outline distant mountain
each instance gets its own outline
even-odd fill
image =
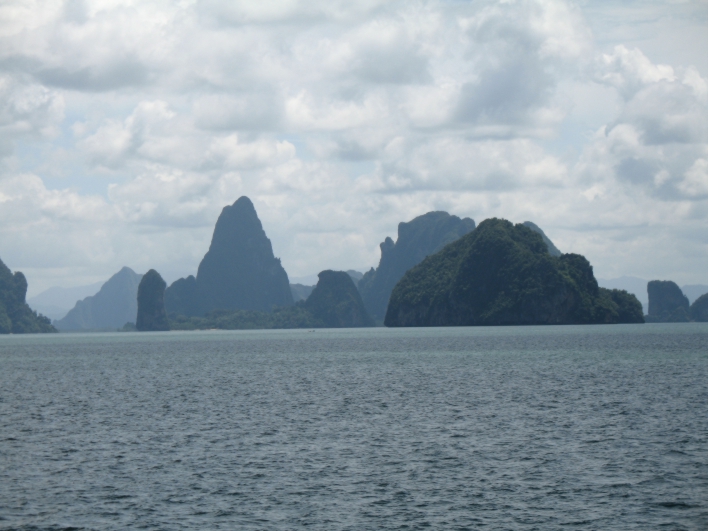
[[[0,259],[0,334],[44,333],[57,331],[51,324],[48,318],[38,314],[29,307],[25,300],[27,289],[27,281],[23,273],[17,271],[13,274],[9,268]]]
[[[301,300],[305,300],[308,298],[315,286],[313,285],[294,284],[290,284],[290,287],[294,302],[297,302]]]
[[[233,205],[224,207],[215,227],[210,247],[200,264],[196,276],[178,280],[165,291],[165,303],[168,314],[199,316],[214,310],[255,310],[269,312],[274,308],[293,305],[293,299],[287,275],[279,259],[274,256],[271,243],[267,237],[253,205],[249,198],[242,196]]]
[[[91,284],[69,288],[56,287],[52,287],[31,298],[27,299],[27,303],[35,310],[54,320],[63,318],[76,303],[78,301],[97,293],[105,281],[102,281]]]
[[[364,275],[364,273],[354,270],[349,269],[345,272],[351,277],[355,284],[359,282],[358,281],[362,279]]]
[[[701,296],[708,293],[708,285],[702,285],[698,284],[696,285],[685,285],[681,287],[682,292],[688,299],[691,304],[697,300]]]
[[[427,256],[437,252],[448,244],[455,241],[475,228],[475,222],[469,218],[462,219],[446,212],[436,211],[419,216],[408,222],[401,222],[398,227],[398,237],[395,243],[389,236],[380,244],[381,256],[378,268],[369,270],[357,284],[367,311],[373,317],[380,320],[384,318],[391,293],[395,285],[408,270],[419,263]]]
[[[600,289],[593,275],[592,267],[584,257],[576,254],[551,255],[545,242],[539,233],[522,224],[515,225],[503,219],[486,219],[472,232],[445,247],[407,272],[393,290],[385,320],[386,326],[461,326],[486,325],[577,324],[594,324],[628,322],[643,323],[640,303],[628,292]]]
[[[367,327],[374,326],[374,322],[365,309],[362,299],[351,277],[347,272],[326,270],[319,273],[319,281],[310,295],[301,307],[308,311],[327,328]]]
[[[645,315],[648,311],[648,301],[647,286],[648,280],[631,276],[622,276],[622,277],[611,279],[597,279],[599,286],[609,289],[617,289],[624,290],[635,295],[642,305]]]
[[[65,317],[53,323],[61,331],[113,330],[123,327],[126,322],[135,322],[137,314],[137,291],[142,275],[137,274],[128,267],[124,267],[107,281],[106,281],[95,295],[87,297],[80,301],[69,311]]]

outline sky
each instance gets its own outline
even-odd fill
[[[708,17],[708,1],[442,1],[317,0],[227,1],[6,0],[0,4],[0,259],[29,278],[29,297],[51,286],[71,287],[103,280],[127,265],[140,274],[154,267],[169,282],[197,271],[221,209],[243,195],[251,198],[276,253],[291,278],[309,277],[324,269],[367,269],[378,264],[380,241],[396,234],[398,223],[436,209],[480,221],[492,217],[537,223],[562,251],[584,254],[602,279],[623,276],[675,280],[678,284],[708,283]]]

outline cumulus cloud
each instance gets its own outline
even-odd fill
[[[691,263],[676,279],[703,283],[701,260],[708,257],[706,242],[691,245],[708,215],[708,85],[706,73],[680,59],[658,61],[640,48],[621,41],[599,46],[581,5],[562,0],[485,1],[476,3],[380,1],[175,2],[53,1],[14,0],[0,5],[0,229],[4,235],[0,258],[31,273],[29,285],[76,284],[106,276],[123,265],[161,270],[168,279],[195,272],[221,208],[244,194],[252,198],[276,251],[291,276],[309,275],[325,268],[367,267],[378,261],[378,243],[402,221],[438,208],[480,220],[491,215],[538,222],[564,250],[586,253],[599,270],[621,274],[674,274],[676,260],[660,258],[672,252]],[[41,242],[45,252],[28,250],[27,241]],[[640,256],[653,256],[654,269],[641,262]]]

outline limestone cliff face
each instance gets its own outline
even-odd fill
[[[137,289],[143,275],[135,273],[130,267],[124,267],[104,283],[99,292],[76,303],[75,307],[67,313],[65,317],[55,322],[55,326],[62,331],[100,330],[113,330],[123,327],[126,322],[134,322],[137,314]]]
[[[292,305],[293,299],[287,275],[278,258],[274,256],[271,243],[263,229],[252,202],[245,196],[240,198],[232,205],[224,208],[216,223],[210,247],[199,266],[196,278],[181,279],[171,285],[166,292],[167,313],[191,316],[200,316],[214,310],[256,310],[270,312],[273,308]]]
[[[481,223],[475,230],[431,256],[407,272],[393,290],[385,321],[386,326],[442,326],[609,323],[626,322],[641,322],[641,306],[631,294],[600,290],[594,277],[592,267],[583,256],[572,254],[552,256],[540,234],[521,224],[513,225],[506,220],[490,219]]]
[[[28,306],[25,299],[28,285],[24,274],[18,271],[13,274],[9,268],[0,260],[0,334],[41,333],[57,331],[46,317],[39,315]]]
[[[690,308],[690,316],[693,321],[700,322],[708,322],[708,292],[694,301]]]
[[[380,244],[381,258],[377,269],[370,269],[358,283],[358,287],[365,305],[370,315],[377,319],[383,319],[393,288],[408,270],[419,263],[427,256],[436,253],[446,245],[475,229],[475,222],[469,218],[460,219],[459,217],[440,211],[427,213],[408,222],[401,222],[398,227],[398,237],[395,243],[389,236]]]
[[[648,317],[651,322],[685,322],[689,321],[689,304],[688,300],[676,283],[672,281],[667,281],[653,280],[648,283],[647,290],[649,298]]]
[[[324,327],[332,328],[363,327],[373,326],[374,322],[368,314],[358,291],[352,279],[346,272],[326,270],[318,274],[319,281],[312,292],[304,303],[299,303],[316,319],[322,322]]]
[[[164,298],[166,284],[159,273],[152,269],[143,276],[138,288],[137,299],[137,312],[136,329],[139,331],[166,331],[170,329],[165,309]]]

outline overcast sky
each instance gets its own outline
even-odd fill
[[[324,269],[365,269],[379,262],[379,244],[387,234],[395,238],[398,223],[435,209],[481,221],[489,216],[538,223],[562,251],[585,254],[603,279],[626,275],[708,284],[708,1],[679,2],[541,1],[382,1],[374,0],[186,1],[5,1],[0,4],[0,257],[10,268],[27,274],[31,296],[51,286],[73,286],[105,279],[126,264],[141,273],[154,267],[169,281],[196,272],[221,208],[245,194],[253,200],[265,230],[291,278],[312,275]]]

